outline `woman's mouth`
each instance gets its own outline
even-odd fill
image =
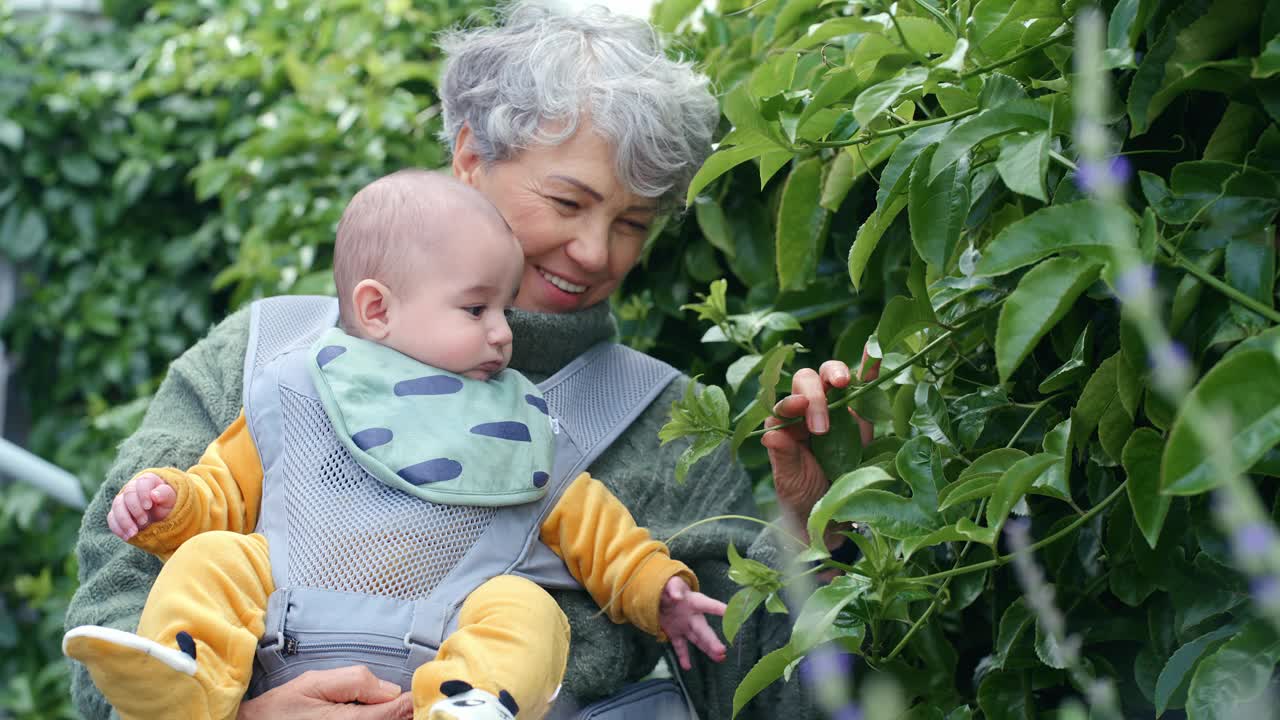
[[[564,278],[553,274],[540,267],[537,270],[541,276],[558,289],[570,294],[577,295],[587,291],[587,286],[573,283]]]

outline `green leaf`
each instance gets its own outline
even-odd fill
[[[722,623],[722,629],[726,643],[732,644],[742,624],[759,606],[764,600],[766,593],[751,587],[741,589],[732,596],[727,604]]]
[[[1262,5],[1261,0],[1189,0],[1180,5],[1166,20],[1164,26],[1139,65],[1130,87],[1128,109],[1132,125],[1131,136],[1135,137],[1144,134],[1178,93],[1171,90],[1186,75],[1186,68],[1218,57],[1226,51],[1232,49],[1243,36],[1257,27],[1257,18]]]
[[[1096,260],[1109,260],[1112,246],[1135,242],[1137,231],[1134,216],[1126,209],[1118,205],[1090,200],[1084,200],[1068,204],[1045,207],[1008,226],[985,246],[973,274],[980,276],[1002,275],[1063,251],[1073,250]]]
[[[766,687],[782,677],[787,667],[799,657],[789,644],[767,654],[756,663],[741,681],[734,693],[732,717],[736,717],[745,705]]]
[[[938,446],[927,436],[918,436],[907,441],[899,450],[894,461],[899,475],[912,489],[912,501],[927,515],[936,513],[938,490],[947,483],[943,471],[941,454]]]
[[[1066,669],[1069,665],[1069,659],[1064,653],[1058,639],[1045,631],[1043,622],[1037,622],[1035,634],[1034,647],[1037,656],[1046,666],[1057,669]],[[1049,585],[1045,589],[1052,592],[1053,586]]]
[[[14,152],[20,151],[22,147],[24,139],[24,130],[22,126],[15,122],[0,115],[0,145],[4,145]]]
[[[994,546],[995,540],[995,533],[992,529],[976,525],[973,521],[966,517],[961,519],[954,525],[945,527],[924,536],[908,538],[903,541],[903,550],[904,560],[908,559],[918,550],[940,544],[944,542],[975,542],[988,546]]]
[[[1236,633],[1239,628],[1230,626],[1217,629],[1201,636],[1181,646],[1169,659],[1160,672],[1156,682],[1154,700],[1157,716],[1162,715],[1167,708],[1182,708],[1186,701],[1186,693],[1189,686],[1193,670],[1200,659],[1212,645]]]
[[[754,588],[763,593],[773,592],[781,587],[780,573],[764,564],[758,561],[741,557],[734,544],[730,543],[727,553],[730,566],[728,573],[729,578],[734,582],[742,586]]]
[[[796,560],[803,562],[820,560],[829,557],[830,553],[824,542],[825,531],[837,511],[852,497],[863,490],[893,483],[893,477],[879,467],[871,466],[858,469],[839,477],[826,493],[814,506],[808,519],[808,527],[811,546],[809,550],[799,555]]]
[[[824,183],[823,194],[820,204],[825,208],[834,212],[838,210],[849,190],[855,182],[885,161],[900,143],[900,138],[894,136],[882,138],[865,145],[855,145],[844,149],[835,159]]]
[[[1248,709],[1250,702],[1258,700],[1270,685],[1276,664],[1280,659],[1280,641],[1276,637],[1275,632],[1264,620],[1255,620],[1215,652],[1200,662],[1195,671],[1188,691],[1187,712],[1190,720],[1234,720],[1241,717],[1250,717],[1270,706],[1271,700],[1263,697],[1260,704]]]
[[[998,481],[1015,463],[1029,456],[1021,450],[1010,448],[1000,448],[984,454],[963,470],[955,481],[943,488],[939,493],[939,511],[945,510],[961,502],[982,497],[988,497],[993,492]]]
[[[915,503],[896,494],[881,490],[869,489],[856,492],[832,517],[836,521],[861,523],[866,524],[882,535],[895,539],[900,539],[927,534],[938,528],[940,524],[938,516],[923,513]]]
[[[833,104],[842,100],[860,85],[861,81],[856,69],[848,67],[843,67],[832,71],[823,79],[821,85],[814,91],[813,96],[802,112],[798,121],[798,126],[803,127],[810,118],[819,111],[828,108]]]
[[[983,678],[978,691],[978,702],[986,720],[1035,720],[1035,707],[1027,674],[1020,672],[997,671],[990,673]]]
[[[1141,0],[1119,0],[1113,10],[1109,19],[1107,43],[1108,48],[1118,48],[1132,49],[1141,29],[1136,21],[1140,10]]]
[[[1007,136],[1002,139],[1000,153],[996,163],[997,169],[1002,180],[1010,190],[1034,198],[1043,202],[1049,202],[1045,189],[1045,178],[1048,168],[1050,141],[1050,132],[1046,131]]]
[[[12,259],[19,262],[29,259],[34,256],[45,243],[48,237],[48,227],[42,214],[34,208],[29,208],[23,213],[18,205],[13,205],[8,216],[19,218],[15,223],[5,222],[0,228],[0,249]],[[7,235],[4,230],[10,231]]]
[[[953,126],[951,122],[922,128],[905,136],[890,157],[881,175],[876,197],[878,207],[884,207],[894,198],[907,192],[907,183],[912,168],[925,149],[941,140]]]
[[[89,187],[96,184],[100,181],[102,174],[98,165],[87,153],[75,153],[77,154],[62,155],[58,157],[59,169],[63,177],[73,184]]]
[[[810,436],[810,446],[826,478],[838,477],[858,467],[862,457],[862,448],[859,427],[855,418],[844,407],[829,412],[830,426],[825,434]]]
[[[995,349],[1001,382],[1006,382],[1043,336],[1063,318],[1077,299],[1098,277],[1102,265],[1061,257],[1057,257],[1043,262],[1024,275],[1001,309],[997,331]]]
[[[854,116],[862,127],[866,127],[874,120],[894,105],[903,94],[920,86],[928,79],[928,68],[916,66],[898,72],[889,79],[868,87],[858,94],[852,109]]]
[[[1273,228],[1261,228],[1251,233],[1231,238],[1228,242],[1226,250],[1226,282],[1269,309],[1273,306],[1276,265],[1276,253]],[[1231,311],[1239,320],[1265,327],[1268,323],[1252,312],[1233,304]]]
[[[1280,72],[1280,36],[1275,36],[1269,41],[1261,54],[1253,60],[1253,70],[1251,74],[1253,78],[1260,79],[1268,78]]]
[[[945,271],[956,248],[970,205],[968,163],[963,160],[948,167],[946,171],[930,179],[928,173],[929,161],[937,149],[930,147],[914,165],[909,184],[909,202],[908,207],[912,242],[921,258],[939,271]]]
[[[866,266],[880,239],[907,204],[906,194],[895,197],[887,207],[878,207],[859,228],[848,256],[848,270],[851,281],[857,291],[861,289],[861,279]]]
[[[1130,436],[1122,451],[1121,460],[1128,477],[1127,490],[1135,520],[1150,547],[1155,549],[1171,500],[1170,496],[1160,494],[1160,458],[1164,447],[1162,435],[1149,428],[1140,428]]]
[[[985,77],[979,96],[979,107],[985,110],[1000,107],[1014,101],[1028,99],[1027,92],[1017,80],[1007,75],[998,72],[994,72]]]
[[[1099,441],[1109,457],[1118,464],[1121,460],[1123,448],[1133,430],[1133,423],[1134,419],[1125,408],[1123,402],[1111,402],[1100,420],[1098,427]]]
[[[910,418],[910,425],[939,444],[949,447],[954,447],[949,410],[941,394],[933,384],[921,383],[915,387],[914,398],[914,409]]]
[[[1000,479],[996,489],[987,507],[986,515],[987,526],[998,534],[1012,508],[1026,493],[1036,478],[1055,463],[1061,461],[1061,457],[1048,453],[1041,453],[1020,460],[1010,467]]]
[[[1130,364],[1126,353],[1122,352],[1116,368],[1116,377],[1118,398],[1131,419],[1136,417],[1144,388],[1136,369]]]
[[[778,212],[776,256],[779,285],[784,290],[801,290],[812,281],[826,236],[831,214],[819,204],[821,190],[823,161],[815,157],[803,161],[794,166],[784,186]]]
[[[1050,110],[1038,102],[1028,100],[1014,100],[997,107],[985,110],[972,117],[964,119],[940,142],[938,150],[932,158],[929,169],[929,178],[936,177],[949,166],[968,154],[979,144],[992,138],[1018,131],[1039,132],[1049,129]]]
[[[730,258],[735,256],[735,246],[729,226],[723,210],[718,203],[708,197],[697,197],[694,206],[696,219],[700,230],[710,244]]]
[[[748,144],[719,149],[709,157],[692,179],[686,197],[686,205],[694,205],[694,200],[705,187],[735,166],[760,156],[767,152],[777,149],[777,145],[767,140],[757,139]]]
[[[1005,610],[1000,619],[995,648],[995,667],[1000,668],[1004,667],[1011,657],[1015,645],[1035,620],[1034,615],[1027,606],[1025,596],[1019,595]]]
[[[1037,389],[1042,394],[1051,394],[1073,384],[1088,373],[1084,360],[1084,354],[1088,333],[1087,329],[1078,338],[1069,359],[1061,366],[1049,374],[1040,384]]]
[[[882,313],[881,318],[876,330],[876,337],[882,352],[891,352],[896,350],[902,341],[921,330],[936,324],[936,320],[928,308],[910,298],[896,295],[887,305]]]
[[[816,590],[806,601],[796,618],[791,637],[790,646],[797,654],[801,654],[826,641],[839,632],[836,621],[842,610],[851,603],[864,597],[871,589],[871,583],[867,578],[857,575],[843,575],[834,579],[828,584]]]
[[[1263,350],[1249,350],[1226,357],[1208,372],[1185,400],[1169,434],[1161,466],[1161,486],[1165,492],[1188,495],[1203,493],[1220,485],[1224,481],[1223,472],[1239,473],[1250,467],[1280,441],[1280,362],[1273,353]],[[1217,468],[1200,443],[1188,406],[1223,413],[1231,428],[1230,468]]]

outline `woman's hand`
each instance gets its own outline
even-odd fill
[[[777,416],[765,419],[766,432],[760,440],[768,452],[779,502],[784,518],[803,533],[810,511],[831,485],[809,446],[810,434],[825,434],[830,427],[826,394],[829,389],[847,387],[852,377],[847,365],[837,360],[829,360],[821,365],[817,372],[807,368],[797,371],[793,377],[791,394],[779,401],[773,409]],[[869,358],[864,349],[860,380],[867,381],[878,377],[879,361]],[[850,410],[858,422],[862,443],[867,445],[873,437],[873,427]],[[783,418],[803,417],[804,421],[781,427]]]
[[[351,666],[329,670],[309,671],[283,685],[273,689],[254,699],[242,703],[236,720],[411,720],[413,713],[411,693],[402,693],[399,686],[379,679],[364,666]]]

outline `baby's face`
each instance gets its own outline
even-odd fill
[[[467,222],[460,219],[450,237],[422,251],[426,256],[415,259],[423,269],[420,277],[399,294],[397,311],[391,314],[385,344],[421,362],[475,379],[486,380],[506,367],[511,357],[512,334],[505,315],[517,292],[524,264],[523,254],[509,231],[490,222]]]

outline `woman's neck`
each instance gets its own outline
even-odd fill
[[[512,355],[509,366],[525,374],[541,378],[551,375],[592,346],[616,335],[616,326],[607,301],[579,311],[567,313],[547,313],[531,312],[513,308],[508,319],[513,333]]]

